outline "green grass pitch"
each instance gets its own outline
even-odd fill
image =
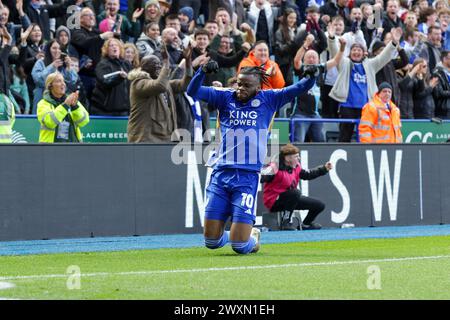
[[[0,257],[0,285],[12,284],[16,287],[0,289],[0,298],[13,299],[214,299],[450,299],[450,236],[313,242],[262,245],[261,251],[256,254],[241,256],[234,253],[229,246],[218,250],[209,250],[205,248],[166,249],[113,252],[61,254]],[[82,274],[78,279],[77,274],[67,273],[69,266],[76,266]]]

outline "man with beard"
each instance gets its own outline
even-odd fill
[[[141,61],[140,68],[136,69],[129,73],[128,78],[131,82],[130,91],[130,114],[128,124],[128,142],[144,143],[161,143],[179,140],[176,133],[177,125],[176,105],[173,94],[185,91],[193,75],[191,60],[192,48],[190,47],[184,50],[183,55],[186,62],[186,70],[183,79],[179,80],[170,80],[170,76],[169,55],[164,44],[161,51],[162,62],[159,57],[152,55],[144,57]]]
[[[310,89],[315,83],[315,74],[318,69],[314,66],[309,66],[305,73],[306,77],[293,85],[279,90],[262,90],[263,84],[269,81],[265,69],[258,66],[242,67],[237,78],[237,89],[218,89],[211,87],[202,86],[206,73],[218,72],[219,66],[214,60],[210,60],[198,70],[189,85],[187,92],[192,98],[207,102],[219,111],[218,122],[220,130],[220,145],[208,161],[208,165],[214,167],[206,193],[207,197],[205,212],[204,228],[205,246],[210,249],[218,249],[230,242],[232,248],[236,253],[243,254],[256,253],[260,248],[260,231],[253,227],[256,219],[256,197],[259,181],[259,173],[262,167],[267,151],[268,136],[275,113],[283,106],[300,94]],[[225,231],[225,223],[231,218],[231,231]]]

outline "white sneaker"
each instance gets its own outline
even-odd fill
[[[259,251],[261,244],[260,246],[260,241],[261,231],[257,228],[252,228],[252,231],[250,236],[254,238],[255,240],[255,245],[253,249],[250,253],[255,253]]]

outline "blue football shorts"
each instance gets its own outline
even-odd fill
[[[219,170],[214,170],[211,175],[210,182],[206,190],[206,198],[205,218],[209,220],[223,220],[225,223],[230,216],[232,222],[244,223],[254,225],[256,217],[257,197],[259,178],[259,173],[252,171],[248,171],[240,169],[221,169]]]

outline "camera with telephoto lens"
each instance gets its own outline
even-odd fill
[[[302,67],[303,71],[302,73],[307,76],[314,77],[318,77],[322,71],[323,65],[317,64],[312,64],[310,65],[303,65]]]

